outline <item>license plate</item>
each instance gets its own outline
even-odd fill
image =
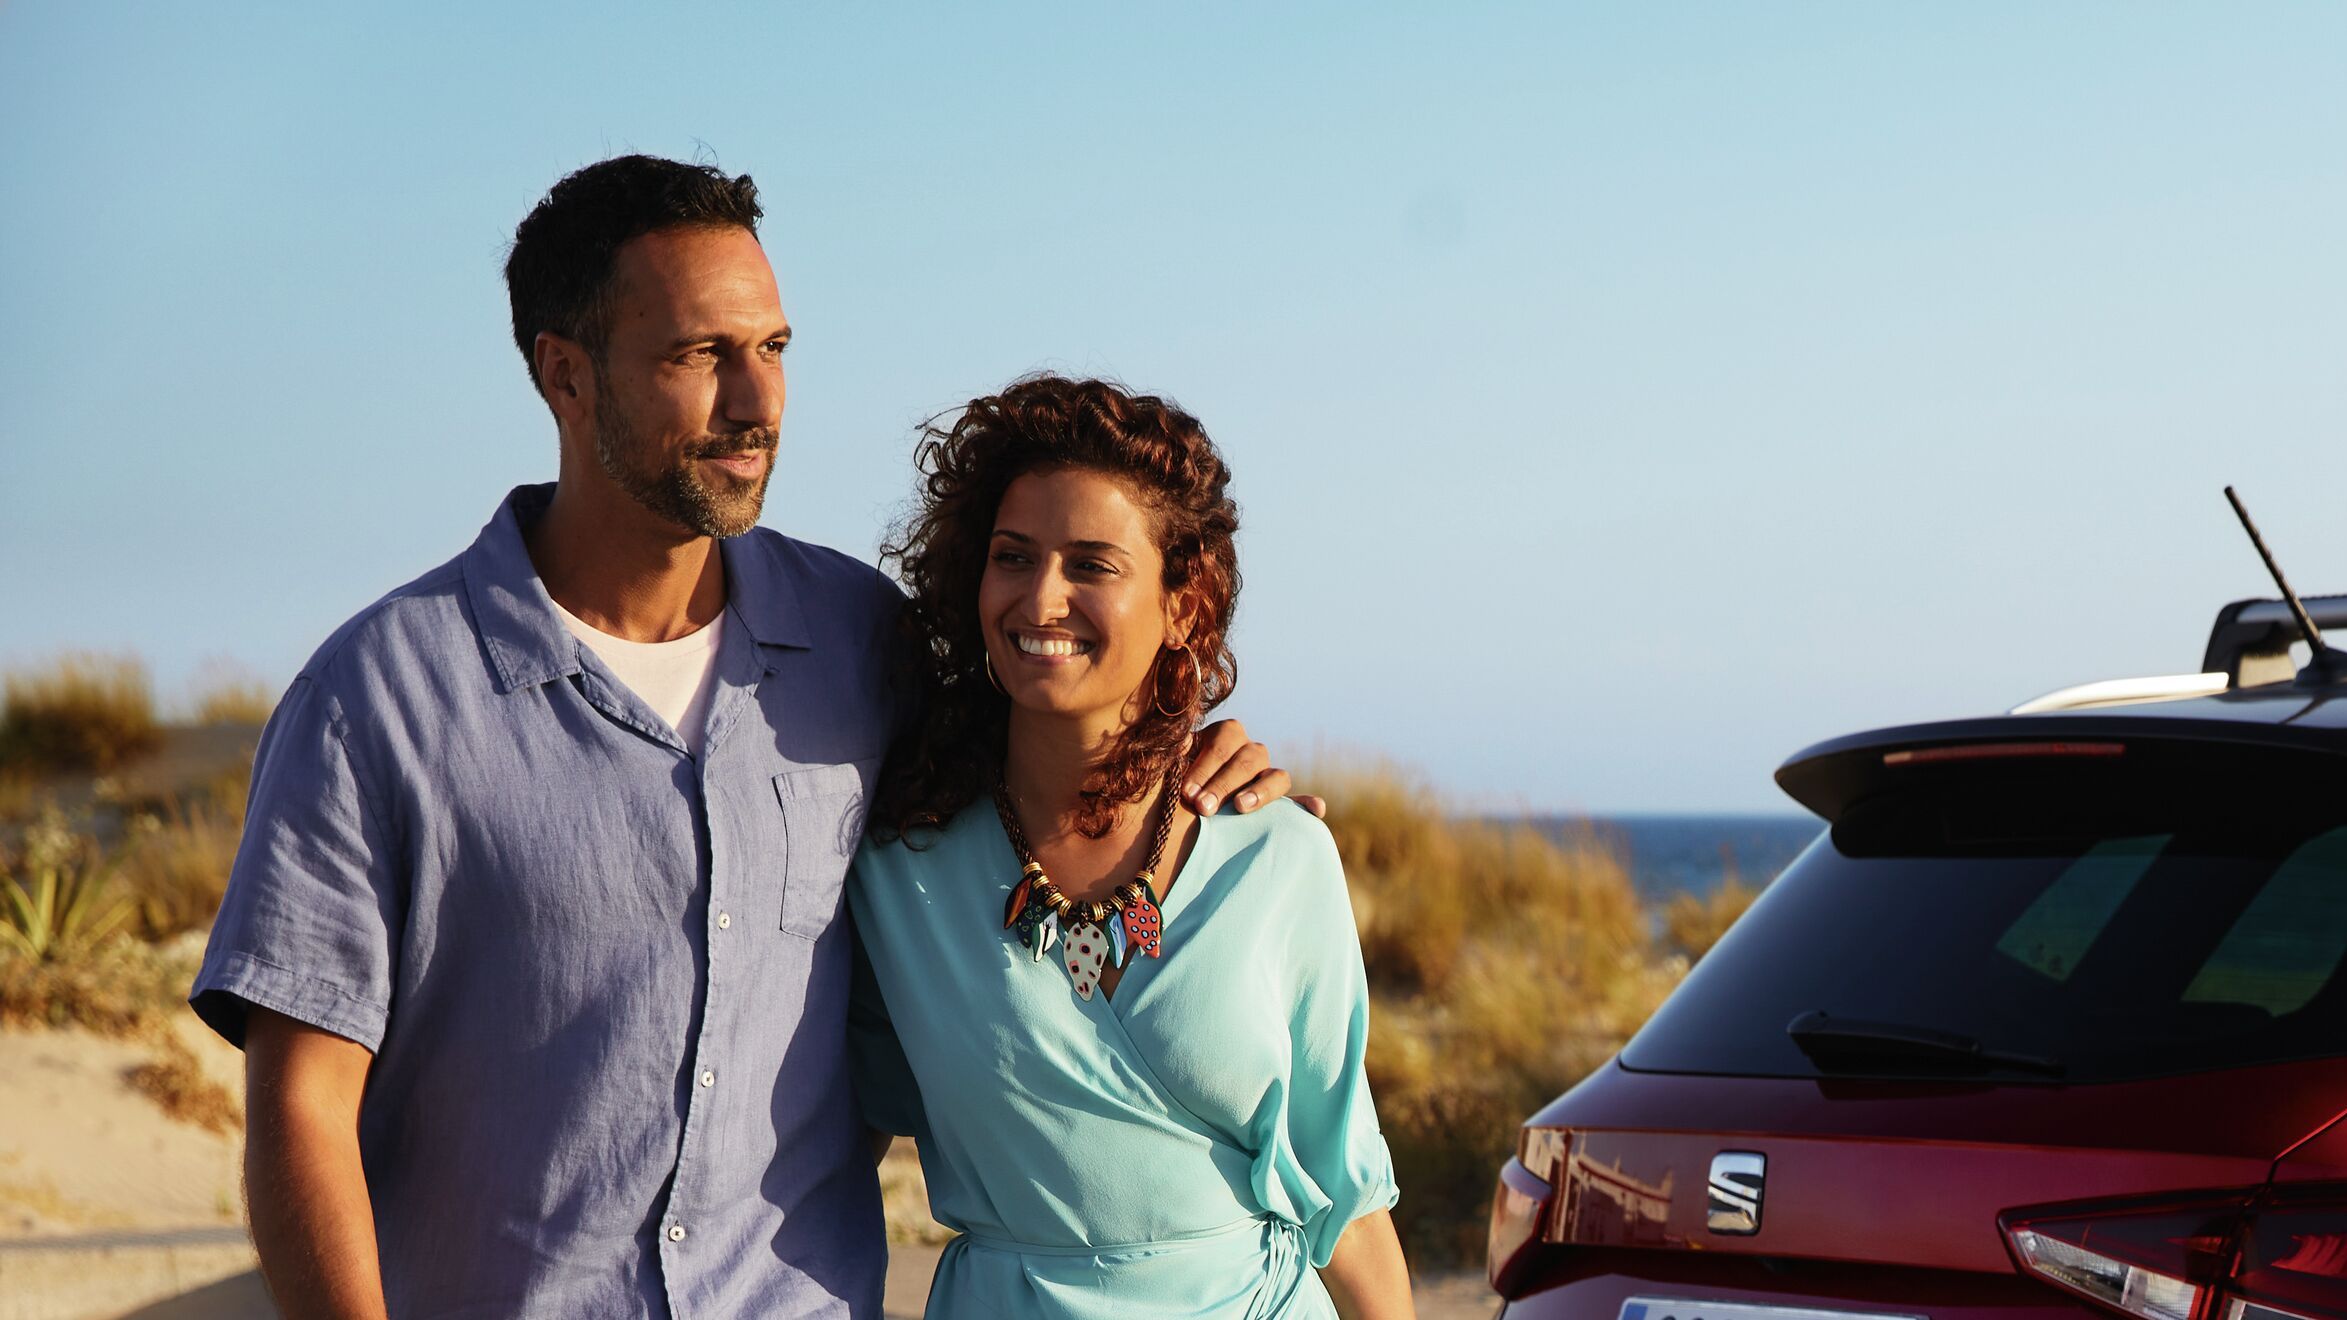
[[[1677,1298],[1635,1297],[1624,1302],[1617,1320],[1925,1320],[1924,1317],[1898,1313],[1862,1312]]]

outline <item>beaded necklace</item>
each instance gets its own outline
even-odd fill
[[[1058,945],[1079,997],[1088,1001],[1100,982],[1104,966],[1124,967],[1132,956],[1161,957],[1162,915],[1152,897],[1152,885],[1172,829],[1177,789],[1170,774],[1165,787],[1148,861],[1133,879],[1117,887],[1106,901],[1077,901],[1066,897],[1035,860],[1011,802],[1007,784],[998,776],[994,797],[1003,827],[1023,870],[1005,905],[1004,929],[1013,929],[1036,963]]]

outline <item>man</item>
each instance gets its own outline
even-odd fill
[[[902,596],[870,566],[754,527],[776,454],[789,326],[758,238],[755,187],[705,168],[631,155],[564,178],[520,225],[507,270],[516,341],[559,428],[559,481],[514,491],[469,550],[360,613],[328,639],[294,683],[262,738],[243,846],[191,1001],[205,1020],[247,1051],[249,1213],[267,1281],[288,1317],[877,1315],[885,1260],[877,1186],[842,1062],[851,935],[839,918],[841,885],[892,722],[881,657]],[[1223,727],[1191,778],[1202,807],[1240,787],[1241,805],[1285,789],[1256,746]]]

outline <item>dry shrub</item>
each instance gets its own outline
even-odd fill
[[[0,952],[0,1029],[82,1029],[139,1043],[154,1052],[154,1060],[131,1070],[125,1082],[157,1103],[169,1117],[218,1132],[232,1131],[241,1121],[241,1112],[231,1092],[204,1075],[190,1048],[173,1034],[173,1024],[186,1012],[185,996],[201,958],[201,940],[183,938],[162,946],[126,939],[111,940],[70,959],[42,961],[14,952]]]
[[[223,1135],[237,1130],[242,1122],[242,1110],[229,1090],[204,1073],[194,1053],[178,1038],[165,1034],[156,1041],[159,1058],[132,1068],[124,1078],[132,1089],[152,1099],[170,1118]]]
[[[62,815],[49,806],[0,853],[0,973],[0,1029],[78,1028],[142,1043],[155,1051],[155,1059],[131,1071],[126,1081],[155,1100],[169,1116],[217,1131],[228,1131],[240,1120],[233,1099],[224,1088],[204,1076],[192,1052],[171,1031],[185,1011],[185,994],[201,958],[202,936],[192,935],[161,944],[144,943],[112,928],[131,915],[131,903],[110,894],[113,866],[90,836],[70,829]]]
[[[1671,897],[1662,914],[1662,938],[1667,947],[1692,963],[1707,953],[1758,897],[1759,891],[1744,884],[1739,876],[1732,872],[1706,897],[1684,892]]]
[[[1619,851],[1592,830],[1556,843],[1533,830],[1456,817],[1422,784],[1389,769],[1321,776],[1335,809],[1329,822],[1346,865],[1374,998],[1368,1070],[1403,1194],[1395,1219],[1415,1263],[1432,1268],[1471,1261],[1481,1250],[1494,1178],[1526,1117],[1611,1056],[1675,984],[1684,963],[1658,957]]]
[[[45,805],[55,800],[46,778],[23,766],[0,765],[0,825],[18,824],[31,819]]]
[[[72,652],[42,666],[9,672],[0,683],[0,764],[49,773],[106,772],[155,748],[159,743],[152,686],[144,665],[134,657]]]
[[[248,725],[265,725],[276,704],[276,691],[264,680],[250,671],[229,662],[215,661],[206,664],[199,673],[194,684],[189,707],[194,723],[199,726]]]
[[[201,945],[154,946],[116,938],[69,959],[43,961],[15,952],[0,952],[0,1028],[84,1028],[115,1037],[137,1037],[161,1026],[184,1011],[185,996],[200,958]]]
[[[135,930],[143,939],[162,939],[210,926],[221,905],[242,831],[250,773],[247,765],[182,798],[167,799],[131,820],[131,843],[126,851],[121,873],[126,895],[135,906]]]

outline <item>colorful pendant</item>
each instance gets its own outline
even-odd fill
[[[1016,916],[1014,928],[1021,943],[1031,948],[1035,946],[1039,930],[1047,919],[1054,916],[1053,910],[1041,902],[1030,900],[1024,909]]]
[[[1049,953],[1058,942],[1060,937],[1059,919],[1055,912],[1046,914],[1037,928],[1031,944],[1031,960],[1038,963]]]
[[[1143,893],[1128,903],[1121,915],[1122,933],[1143,956],[1154,958],[1161,957],[1162,916],[1156,905]]]
[[[1128,939],[1125,923],[1120,919],[1113,917],[1107,924],[1107,930],[1111,943],[1110,966],[1122,969],[1127,961]]]
[[[1007,929],[1014,925],[1028,906],[1035,878],[1041,874],[1041,867],[1029,863],[1006,901],[1003,925]]]
[[[1098,985],[1108,952],[1108,940],[1104,931],[1097,925],[1088,920],[1069,927],[1061,953],[1074,982],[1074,987],[1079,997],[1089,1001]]]

